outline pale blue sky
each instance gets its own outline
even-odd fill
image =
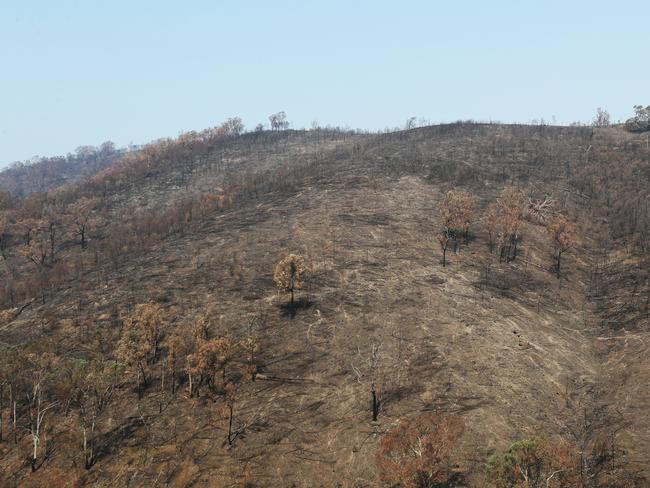
[[[215,125],[230,116],[240,115],[249,128],[266,121],[269,113],[285,109],[294,127],[310,126],[311,122],[371,129],[400,125],[411,115],[437,122],[469,118],[525,122],[540,118],[561,123],[590,119],[599,105],[609,110],[615,120],[629,117],[634,103],[650,104],[650,1],[378,1],[243,1],[0,0],[0,166],[37,155],[65,154],[80,145],[112,140],[121,146]]]

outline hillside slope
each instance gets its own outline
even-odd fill
[[[65,156],[45,158],[38,158],[32,161],[14,163],[9,167],[0,171],[0,191],[6,191],[17,197],[21,198],[35,192],[45,192],[61,186],[82,180],[93,175],[114,163],[125,153],[126,149],[116,149],[114,144],[109,141],[96,148],[91,146],[80,146],[75,153]]]
[[[0,444],[0,477],[10,486],[388,486],[379,480],[374,457],[380,440],[403,419],[437,411],[460,416],[466,426],[455,455],[466,486],[484,486],[484,463],[491,453],[523,438],[561,436],[582,447],[600,435],[609,438],[629,470],[649,473],[648,392],[648,281],[642,253],[620,244],[600,183],[584,176],[619,157],[648,164],[640,141],[618,130],[460,124],[383,135],[295,132],[240,136],[195,155],[164,159],[166,165],[150,167],[137,178],[119,177],[82,183],[62,199],[68,202],[102,188],[102,219],[84,252],[70,238],[59,242],[58,261],[68,267],[32,298],[26,286],[0,331],[0,342],[27,348],[43,343],[57,358],[117,357],[116,350],[126,319],[138,303],[155,302],[171,320],[164,336],[189,329],[208,310],[216,333],[242,339],[253,326],[259,341],[256,381],[241,382],[234,409],[235,441],[230,447],[225,439],[228,417],[223,399],[205,394],[189,399],[185,379],[173,394],[161,384],[166,345],[150,371],[151,381],[140,401],[131,378],[125,374],[99,424],[94,465],[86,471],[80,458],[78,421],[58,406],[47,417],[48,454],[35,473],[25,464],[31,436],[21,434]],[[506,263],[489,250],[487,232],[477,216],[470,229],[471,239],[450,255],[444,268],[436,236],[440,229],[440,203],[449,189],[464,189],[477,197],[477,215],[508,185],[517,185],[533,200],[547,198],[579,228],[580,244],[564,258],[561,280],[552,273],[551,243],[543,223],[530,218],[524,226],[517,258]],[[273,284],[273,267],[289,252],[303,255],[310,272],[294,308]],[[609,182],[612,196],[650,173],[620,174]],[[377,422],[371,419],[371,382],[377,388],[382,405]],[[28,275],[32,266],[10,251],[15,276]],[[627,286],[634,286],[624,317],[615,306]],[[218,204],[195,207],[188,203],[209,198]],[[628,273],[615,282],[614,267]],[[185,208],[180,222],[170,212]]]

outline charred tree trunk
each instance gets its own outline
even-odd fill
[[[380,404],[380,403],[374,384],[371,386],[372,406],[372,419],[373,421],[377,421],[379,412]]]
[[[4,441],[3,440],[3,418],[4,396],[4,384],[0,385],[0,442]]]
[[[17,401],[16,401],[14,388],[12,385],[10,392],[10,397],[12,412],[12,429],[14,441],[14,445],[18,443],[17,430]]]
[[[159,409],[159,413],[162,413],[163,408],[163,404],[165,393],[165,361],[161,362],[161,375],[160,394]]]
[[[229,408],[229,419],[228,436],[227,440],[229,445],[232,446],[233,440],[232,430],[233,420],[233,413],[234,407],[232,402],[230,402],[228,406]]]

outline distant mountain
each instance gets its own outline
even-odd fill
[[[37,192],[44,192],[95,174],[113,163],[128,151],[124,149],[119,149],[111,142],[106,142],[97,147],[89,146],[80,146],[74,154],[70,154],[66,156],[48,157],[39,158],[33,161],[17,162],[0,172],[0,191],[9,191],[13,196],[21,198],[29,194]]]

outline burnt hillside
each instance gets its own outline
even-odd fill
[[[5,486],[314,486],[377,487],[403,484],[382,460],[381,449],[399,423],[432,414],[449,416],[464,426],[446,462],[447,486],[498,486],[485,471],[489,456],[525,439],[549,439],[567,446],[561,486],[640,487],[650,472],[648,335],[649,329],[650,155],[644,138],[616,128],[564,127],[457,123],[379,135],[330,130],[241,133],[222,128],[158,142],[126,155],[86,179],[20,198],[0,214],[0,371],[2,426],[0,477]],[[274,266],[290,253],[301,255],[307,268],[294,304],[274,282]],[[557,245],[548,229],[561,218],[574,237],[557,264]],[[463,219],[454,218],[457,200],[463,202]],[[372,392],[380,401],[373,413]]]

